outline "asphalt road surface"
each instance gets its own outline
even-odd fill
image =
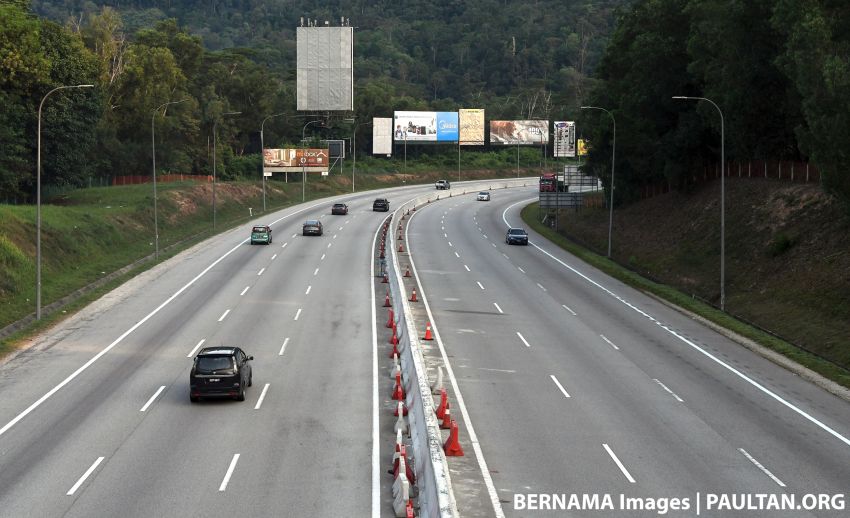
[[[844,504],[850,478],[850,405],[650,297],[604,275],[531,232],[531,246],[508,246],[503,239],[508,225],[523,226],[518,211],[537,195],[532,188],[493,192],[492,202],[477,202],[474,196],[454,197],[419,211],[410,223],[408,239],[418,272],[501,503],[489,512],[511,516],[659,516],[645,506],[666,506],[679,497],[679,510],[667,510],[667,516],[697,516],[698,507],[702,516],[847,516],[833,506]],[[544,512],[528,506],[545,508],[547,496],[612,499],[613,509]],[[769,503],[751,504],[758,494],[796,497],[791,509],[771,508]],[[812,495],[829,495],[833,511],[821,503],[811,510]],[[618,497],[623,494],[645,511],[624,510]],[[729,499],[729,509],[720,508],[725,497]],[[749,507],[735,510],[742,501]]]
[[[385,466],[377,467],[373,422],[376,395],[370,278],[372,240],[384,214],[370,211],[375,193],[344,197],[351,209],[349,216],[329,216],[334,198],[282,211],[253,222],[272,224],[273,244],[249,246],[249,224],[207,241],[137,277],[50,332],[31,349],[0,365],[0,516],[369,516],[374,512],[376,488],[386,492]],[[535,194],[531,189],[494,190],[491,202],[476,202],[473,194],[441,200],[416,213],[407,239],[502,506],[485,512],[513,516],[658,516],[658,511],[535,511],[516,506],[539,495],[626,495],[640,499],[689,498],[688,511],[668,511],[667,516],[692,516],[707,494],[835,495],[847,492],[850,475],[850,415],[848,404],[754,354],[678,312],[591,269],[532,234],[530,247],[504,245],[505,221],[519,225],[518,209]],[[238,344],[255,357],[253,383],[244,402],[212,401],[190,404],[187,375],[198,347]],[[703,511],[702,516],[843,516],[845,511],[795,510],[787,511]],[[326,225],[323,237],[301,237],[301,222],[319,216]],[[393,207],[434,187],[422,186],[389,193]]]
[[[279,212],[250,222],[272,224],[272,245],[249,245],[249,223],[215,237],[139,276],[48,334],[37,345],[0,366],[0,516],[125,516],[371,516],[375,486],[385,482],[373,469],[373,345],[370,272],[374,235],[386,213],[371,212],[375,192],[321,201]],[[206,401],[190,404],[187,379],[195,351],[204,346],[237,345],[253,356],[253,386],[247,390],[246,401]],[[306,218],[320,218],[325,225],[322,237],[302,237],[301,225]],[[433,186],[401,189],[388,195],[394,207]],[[350,203],[348,216],[330,216],[331,203],[342,200]]]

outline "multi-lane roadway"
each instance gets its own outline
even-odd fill
[[[372,293],[373,241],[384,215],[370,210],[375,192],[341,198],[352,208],[348,216],[330,216],[331,199],[290,208],[254,222],[272,224],[274,241],[270,246],[248,244],[250,225],[223,233],[151,269],[39,338],[34,346],[0,366],[0,516],[366,516],[389,513],[378,494],[390,490],[374,429],[376,402],[386,399],[383,369],[378,382]],[[688,498],[691,508],[669,516],[694,516],[698,494],[843,494],[850,479],[850,405],[659,302],[601,274],[531,233],[530,246],[506,246],[503,235],[508,225],[521,225],[518,210],[536,194],[530,188],[494,191],[491,202],[476,202],[474,194],[439,200],[416,213],[409,223],[407,242],[469,418],[463,436],[473,426],[489,471],[481,475],[497,497],[474,514],[524,516],[538,513],[517,506],[535,495],[626,495],[637,499]],[[253,383],[244,402],[189,402],[188,375],[192,356],[200,347],[236,344],[255,357]],[[842,511],[722,511],[705,516],[842,516]],[[390,191],[391,210],[404,201],[434,189],[426,186]],[[301,222],[320,217],[325,225],[324,237],[301,237]],[[557,512],[562,516],[635,516],[619,510]]]

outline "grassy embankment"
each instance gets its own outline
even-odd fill
[[[152,185],[142,185],[81,189],[47,200],[42,209],[42,308],[111,275],[107,282],[88,293],[75,295],[54,312],[44,311],[42,322],[24,326],[20,331],[0,340],[0,357],[35,331],[46,327],[154,264]],[[0,205],[0,329],[35,312],[35,206]],[[158,215],[160,234],[160,261],[212,235],[211,184],[159,183],[158,188]],[[457,161],[452,164],[411,163],[404,174],[393,170],[392,162],[370,159],[359,161],[355,180],[357,192],[379,188],[418,183],[430,183],[441,178],[457,179]],[[255,217],[262,214],[262,184],[258,181],[238,181],[217,184],[217,232],[248,222],[250,206]],[[344,172],[325,177],[311,176],[307,179],[306,200],[351,192],[350,160]],[[301,182],[286,183],[277,179],[267,182],[267,211],[273,211],[301,202]],[[493,169],[465,169],[460,173],[463,180],[510,177],[516,174],[511,161],[491,163],[466,160],[464,165],[489,167]],[[535,175],[539,170],[522,168],[521,175]],[[138,263],[123,274],[113,273],[134,263]]]
[[[537,221],[537,204],[523,210],[523,219],[537,231],[586,262],[631,285],[669,301],[775,351],[849,388],[850,383],[850,296],[850,258],[847,253],[850,243],[850,216],[838,201],[822,193],[817,186],[797,185],[759,180],[736,179],[727,183],[726,244],[726,313],[714,307],[719,304],[719,209],[715,184],[709,184],[691,194],[668,193],[614,211],[613,261],[607,259],[608,211],[603,208],[561,213],[558,233]]]

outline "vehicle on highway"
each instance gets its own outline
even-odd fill
[[[347,215],[349,210],[347,204],[343,203],[336,203],[332,205],[331,214],[334,215]]]
[[[482,191],[478,193],[477,197],[477,201],[490,201],[490,193],[486,191]]]
[[[389,211],[389,201],[385,198],[377,198],[373,203],[373,211],[382,211],[386,212]]]
[[[509,228],[506,234],[505,242],[510,245],[515,244],[528,245],[528,235],[525,229],[521,228]]]
[[[543,173],[539,178],[539,192],[556,192],[557,186],[557,179],[555,173]]]
[[[245,401],[245,388],[252,386],[252,368],[250,363],[254,356],[248,356],[240,347],[209,347],[200,350],[194,360],[190,375],[190,402],[197,402],[203,397],[231,397],[239,401]]]
[[[320,236],[323,235],[323,226],[320,220],[306,220],[302,227],[302,235],[306,236],[309,235],[316,235]]]
[[[252,245],[257,243],[272,244],[272,229],[267,225],[256,225],[252,227],[251,233],[250,244]]]
[[[438,190],[443,190],[450,189],[450,182],[447,180],[439,180],[435,182],[435,188]]]

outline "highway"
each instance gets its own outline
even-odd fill
[[[419,211],[410,222],[408,239],[417,272],[476,433],[499,500],[486,515],[528,516],[536,513],[520,507],[525,495],[623,495],[645,499],[688,498],[690,509],[669,513],[673,516],[696,516],[697,494],[707,494],[846,494],[850,477],[850,405],[755,354],[679,312],[591,268],[531,232],[531,246],[506,246],[504,236],[508,225],[523,226],[518,211],[537,195],[532,188],[493,192],[492,202],[479,202],[471,195],[452,198]],[[845,511],[784,511],[726,510],[706,513],[703,506],[703,516],[843,516]],[[558,513],[562,516],[658,516],[657,511],[625,512],[615,503],[615,510]]]
[[[138,276],[40,337],[33,346],[0,366],[0,516],[388,516],[387,443],[376,445],[375,410],[388,399],[384,357],[378,379],[371,276],[373,239],[386,214],[371,212],[374,192],[310,202],[250,222],[271,224],[274,242],[268,246],[248,244],[249,223],[210,239]],[[607,494],[646,498],[691,498],[698,493],[845,494],[850,476],[850,405],[663,304],[592,269],[532,233],[530,247],[504,245],[507,224],[521,225],[518,210],[536,195],[533,189],[494,190],[492,202],[476,202],[473,193],[429,204],[409,219],[407,242],[468,415],[461,437],[468,457],[476,455],[468,440],[469,425],[474,427],[498,500],[490,506],[460,510],[462,516],[658,516],[656,511],[543,512],[514,509],[517,494]],[[253,357],[254,376],[245,401],[189,402],[188,377],[192,357],[200,347],[237,344]],[[724,511],[703,516],[841,516],[841,512],[795,510],[787,512]],[[427,185],[388,191],[391,209],[434,188]],[[318,217],[326,224],[324,237],[301,237],[301,222]],[[350,203],[348,216],[330,216],[330,204],[339,200]],[[667,516],[695,516],[692,509]]]
[[[373,411],[374,404],[371,251],[377,228],[387,214],[371,212],[375,192],[319,201],[281,211],[214,237],[140,275],[39,339],[36,345],[0,367],[0,516],[266,516],[286,514],[292,516],[369,516],[373,509],[373,489],[388,479],[376,477]],[[247,390],[246,401],[189,402],[188,378],[193,356],[201,346],[238,345],[253,357],[253,386]],[[272,224],[273,244],[252,246],[247,242],[253,222]],[[308,218],[320,218],[326,226],[322,237],[301,237],[301,223]],[[390,198],[394,205],[434,187],[398,189]],[[330,216],[331,203],[342,200],[350,204],[349,216]]]

